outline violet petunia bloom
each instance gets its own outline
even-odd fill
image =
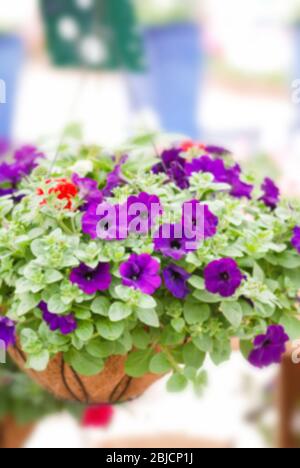
[[[9,164],[5,162],[0,165],[0,183],[10,183],[14,189],[17,184],[21,181],[23,177],[29,175],[38,164],[38,160],[44,157],[43,153],[38,152],[37,148],[30,146],[24,146],[15,152],[14,157],[14,161]]]
[[[124,184],[125,182],[122,176],[122,167],[126,162],[128,159],[128,155],[123,155],[125,156],[122,156],[119,162],[115,167],[111,173],[107,175],[107,178],[106,185],[103,190],[103,193],[104,197],[111,197],[113,194],[113,190],[118,187]]]
[[[210,211],[208,206],[202,204],[197,200],[191,200],[183,204],[183,208],[182,221],[184,228],[186,228],[191,232],[195,233],[196,239],[201,240],[206,239],[215,236],[219,222],[219,218]]]
[[[219,159],[214,159],[207,155],[205,155],[198,158],[194,159],[190,162],[186,162],[185,169],[187,176],[191,176],[194,173],[198,173],[200,172],[213,174],[215,182],[227,182],[227,171],[223,160]]]
[[[15,345],[16,341],[16,337],[15,324],[13,321],[6,317],[1,316],[0,319],[0,350],[1,348],[1,344],[4,343],[4,346],[6,350],[9,346],[11,346]]]
[[[234,295],[237,290],[241,285],[244,278],[245,278],[239,268],[235,260],[228,258],[218,260],[214,261],[207,265],[204,271],[205,286],[208,292],[221,295],[223,297],[230,297]]]
[[[230,194],[234,197],[238,198],[242,198],[247,197],[245,198],[251,199],[254,186],[242,181],[240,176],[242,172],[241,168],[237,163],[233,168],[227,169],[226,176],[226,181],[232,188]]]
[[[68,335],[74,332],[77,328],[77,323],[75,318],[73,314],[69,314],[64,316],[55,314],[50,312],[46,303],[42,301],[39,305],[40,310],[43,312],[43,319],[47,324],[52,332],[59,330],[64,335]]]
[[[292,245],[298,252],[300,255],[300,227],[298,226],[296,226],[293,231],[294,236],[293,237],[291,241]]]
[[[265,178],[264,182],[261,187],[264,193],[260,200],[264,202],[264,204],[273,210],[276,209],[277,206],[280,200],[280,190],[270,178]]]
[[[231,154],[231,152],[227,149],[223,147],[214,145],[205,145],[205,151],[210,154],[217,156],[222,156]]]
[[[94,294],[98,291],[104,291],[108,290],[110,286],[112,281],[112,277],[110,271],[110,263],[99,263],[97,267],[93,269],[82,263],[80,266],[75,268],[71,271],[70,278],[71,283],[76,284],[85,294],[90,295]]]
[[[7,195],[12,195],[15,191],[14,189],[10,188],[0,188],[0,197],[9,196]]]
[[[154,236],[154,246],[155,250],[161,252],[165,257],[169,257],[177,261],[187,255],[187,253],[197,250],[198,246],[198,240],[195,235],[195,234],[191,232],[181,224],[165,224],[160,227]]]
[[[160,200],[156,195],[151,195],[147,193],[143,192],[136,196],[130,196],[127,201],[127,207],[128,225],[129,231],[138,234],[144,234],[148,233],[151,228],[155,225],[156,220],[163,212]]]
[[[80,198],[86,202],[83,208],[85,210],[91,205],[95,205],[100,204],[103,200],[103,193],[99,190],[97,181],[89,178],[82,178],[77,174],[72,175],[72,181],[74,185],[78,188]]]
[[[128,236],[128,230],[127,207],[126,205],[113,205],[105,202],[101,204],[93,204],[89,206],[82,218],[82,229],[84,233],[89,235],[93,239],[99,238],[103,240],[113,241],[116,240],[125,240]]]
[[[189,181],[186,172],[185,168],[186,160],[180,156],[182,149],[180,148],[173,148],[163,152],[161,156],[162,161],[154,166],[151,171],[156,174],[165,173],[169,177],[170,181],[174,182],[179,188],[184,189],[189,188]]]
[[[174,297],[178,299],[182,299],[182,300],[186,298],[190,292],[187,283],[188,280],[191,276],[187,271],[180,267],[174,264],[171,264],[163,270],[163,275],[166,288],[167,288]]]
[[[249,362],[254,366],[260,368],[268,367],[272,364],[280,364],[282,357],[286,350],[286,344],[289,340],[289,336],[285,332],[284,328],[280,325],[272,325],[269,326],[265,335],[259,335],[255,338],[253,343],[254,347],[250,354],[248,358]]]
[[[161,285],[162,281],[159,274],[160,268],[160,263],[148,254],[136,255],[138,254],[132,254],[128,260],[128,261],[120,265],[120,272],[122,279],[122,284],[125,286],[132,287],[141,291],[145,294],[152,295]]]

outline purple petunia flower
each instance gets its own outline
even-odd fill
[[[178,299],[184,299],[189,295],[190,291],[188,287],[187,282],[191,275],[182,268],[174,264],[171,264],[163,270],[163,275],[166,288],[170,291],[172,295]]]
[[[212,154],[218,156],[228,155],[232,153],[227,149],[226,148],[214,145],[206,145],[205,147],[205,151],[210,154]]]
[[[104,197],[111,197],[113,194],[113,190],[118,187],[124,184],[124,180],[122,177],[122,167],[126,162],[128,160],[128,156],[124,154],[120,160],[120,161],[115,167],[111,173],[107,175],[107,180],[105,188],[104,186],[103,193]]]
[[[122,240],[128,238],[128,232],[127,205],[113,205],[105,202],[99,205],[95,204],[88,206],[87,210],[83,216],[82,221],[82,229],[84,233],[89,235],[93,239],[99,238],[103,240]]]
[[[180,148],[173,148],[163,152],[161,156],[162,160],[161,162],[155,165],[152,169],[153,173],[157,174],[162,173],[166,173],[170,180],[176,184],[179,188],[183,189],[187,189],[189,186],[189,181],[186,172],[185,168],[186,160],[180,156],[182,149]]]
[[[207,155],[205,155],[198,158],[191,161],[193,162],[187,162],[185,165],[185,169],[187,176],[191,176],[194,173],[202,172],[205,173],[209,173],[213,175],[216,182],[227,182],[227,171],[223,160],[219,159],[214,159]]]
[[[207,291],[213,294],[219,294],[223,297],[229,297],[235,294],[236,291],[240,286],[244,277],[241,272],[235,260],[228,258],[217,260],[207,265],[204,271],[205,284]]]
[[[227,169],[226,174],[226,183],[227,183],[232,186],[231,192],[230,193],[233,197],[240,198],[247,197],[245,198],[251,199],[253,189],[254,189],[253,185],[243,182],[240,177],[242,172],[241,168],[237,163],[233,168]]]
[[[280,363],[282,356],[286,350],[286,344],[289,340],[289,336],[285,332],[284,328],[280,325],[272,325],[269,326],[265,335],[258,335],[253,342],[254,348],[251,352],[248,359],[250,363],[254,366],[259,368],[263,368],[275,363]]]
[[[280,190],[270,178],[265,178],[263,185],[261,187],[264,193],[260,200],[264,202],[266,206],[270,207],[272,210],[276,209],[280,199]]]
[[[153,295],[161,285],[161,279],[159,275],[160,265],[158,261],[154,259],[148,254],[142,254],[140,255],[132,254],[127,262],[120,265],[120,273],[122,277],[122,284],[126,286],[141,290],[145,294]]]
[[[16,342],[15,322],[14,324],[14,322],[6,317],[1,316],[0,319],[0,344],[4,343],[5,348],[6,350],[9,346],[13,346]],[[0,348],[1,350],[1,345]]]
[[[10,188],[0,188],[0,197],[6,196],[8,195],[12,195],[15,191],[14,189]]]
[[[198,241],[194,233],[192,233],[180,223],[181,224],[165,224],[160,227],[154,236],[154,246],[156,251],[160,251],[164,256],[169,257],[176,261],[181,259],[189,252],[197,250],[198,246]]]
[[[185,228],[194,233],[197,239],[201,240],[212,237],[216,234],[219,221],[218,217],[213,214],[209,209],[207,205],[203,205],[197,200],[191,200],[183,204],[182,222]]]
[[[300,255],[300,227],[298,226],[296,226],[293,231],[294,235],[291,241],[291,242],[293,246],[298,252]]]
[[[75,186],[79,189],[79,195],[85,202],[84,211],[91,205],[95,205],[101,203],[103,200],[103,193],[99,190],[97,181],[89,178],[82,178],[77,174],[72,175],[72,181]]]
[[[130,196],[127,201],[127,205],[128,225],[130,231],[137,233],[147,233],[153,227],[158,216],[162,215],[162,207],[159,198],[155,195],[150,195],[142,191],[138,196]]]
[[[108,290],[110,286],[112,281],[112,277],[110,271],[110,263],[99,263],[95,269],[91,268],[84,264],[82,264],[71,271],[70,278],[71,283],[76,284],[84,293],[88,295],[92,295],[99,291],[104,291]]]
[[[23,177],[29,175],[36,166],[37,168],[37,160],[45,156],[42,153],[38,152],[37,148],[30,146],[24,146],[15,152],[14,157],[14,161],[10,164],[5,162],[0,165],[0,183],[10,183],[14,189]]]
[[[63,335],[67,335],[73,333],[77,328],[77,323],[75,318],[73,314],[71,314],[64,316],[58,315],[50,312],[46,303],[42,301],[39,305],[40,310],[43,312],[43,320],[48,324],[50,331],[55,331],[60,330]]]

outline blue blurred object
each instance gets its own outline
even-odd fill
[[[16,94],[17,82],[23,59],[24,53],[22,40],[18,36],[7,34],[0,34],[0,82],[6,84],[0,88],[5,89],[6,103],[0,102],[0,138],[8,140],[11,140],[14,110]]]
[[[158,115],[162,129],[168,132],[183,133],[195,139],[200,137],[200,129],[198,129],[197,118],[199,98],[203,77],[203,70],[204,54],[201,46],[202,40],[201,28],[193,23],[177,23],[145,28],[144,39],[148,70],[143,74],[129,74],[128,79],[129,90],[133,111],[139,111],[143,108],[150,106]]]

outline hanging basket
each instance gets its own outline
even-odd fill
[[[104,370],[98,374],[90,377],[80,375],[71,367],[65,362],[62,354],[58,354],[50,361],[46,370],[41,372],[34,371],[25,367],[26,357],[18,345],[10,349],[9,353],[11,357],[21,369],[27,373],[33,380],[60,400],[71,401],[75,401],[90,405],[94,404],[113,403],[130,401],[140,396],[154,383],[162,377],[162,375],[151,374],[147,374],[139,378],[132,378],[125,374],[125,368],[126,356],[112,356],[106,362]]]
[[[0,449],[12,449],[21,448],[32,433],[34,428],[34,424],[26,424],[20,425],[16,422],[14,418],[8,415],[0,424]]]

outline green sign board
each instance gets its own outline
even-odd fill
[[[109,70],[126,69],[137,71],[144,69],[142,40],[136,18],[132,0],[40,0],[49,51],[53,63],[59,66],[68,67],[77,67],[91,69],[102,69]]]

